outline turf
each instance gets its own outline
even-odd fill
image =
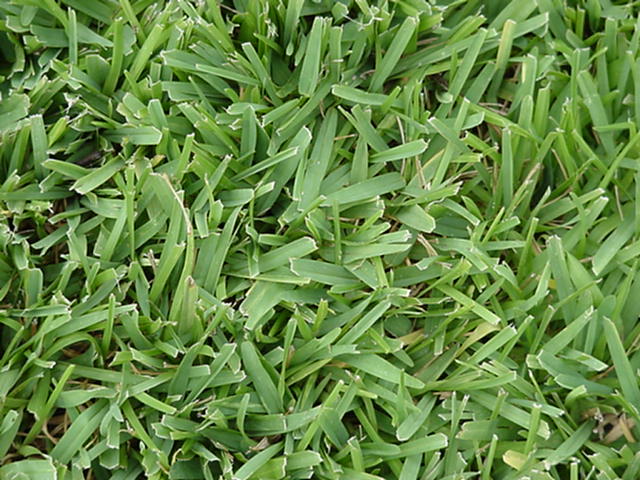
[[[640,322],[640,132],[640,2],[608,0],[191,0],[0,0],[0,479],[204,479],[595,480],[640,478]]]

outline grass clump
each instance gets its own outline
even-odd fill
[[[282,1],[0,0],[0,479],[388,479],[415,480],[466,479],[636,479],[640,474],[639,302],[640,80],[638,2],[605,0],[404,0]]]

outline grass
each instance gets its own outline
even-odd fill
[[[598,0],[288,0],[164,0],[0,0],[0,479],[196,479],[603,480],[640,478],[640,302],[640,132],[640,4],[636,1]]]

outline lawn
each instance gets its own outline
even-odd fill
[[[640,478],[640,1],[595,0],[0,0],[0,480],[188,480],[342,479],[347,480],[635,480]]]

